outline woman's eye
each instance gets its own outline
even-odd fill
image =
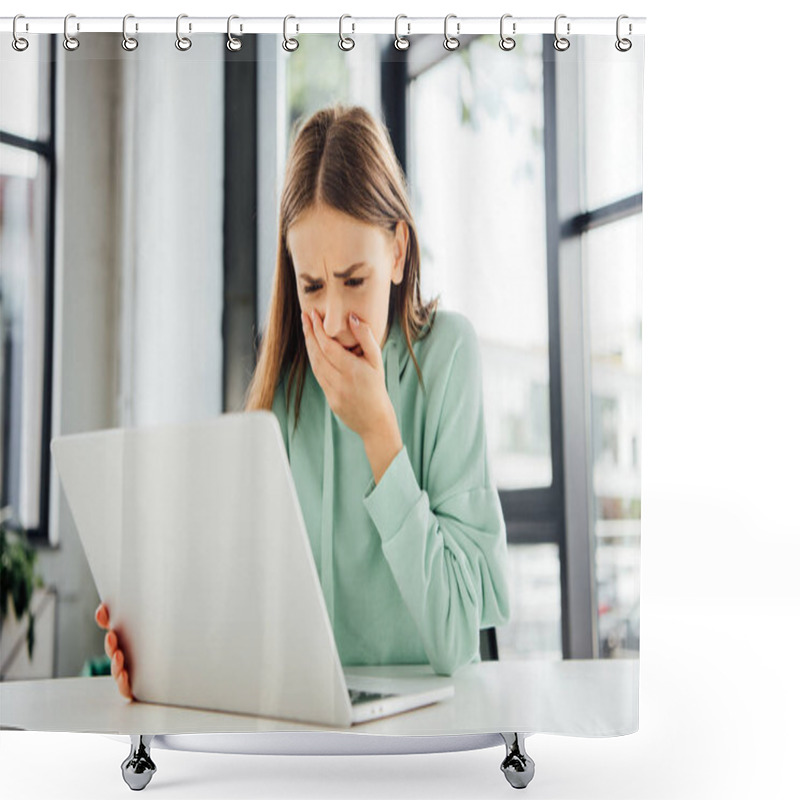
[[[346,281],[344,285],[351,287],[356,287],[361,286],[364,282],[365,278],[351,278]],[[322,288],[321,284],[309,284],[304,287],[304,293],[309,294],[317,291]]]

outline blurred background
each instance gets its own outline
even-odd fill
[[[88,675],[103,656],[103,634],[93,620],[99,598],[48,452],[53,436],[99,429],[187,421],[241,409],[268,305],[276,255],[277,212],[286,155],[296,121],[333,102],[362,105],[387,125],[408,182],[422,249],[422,292],[469,316],[481,341],[485,408],[491,465],[503,504],[511,559],[512,618],[496,632],[499,658],[638,658],[641,455],[642,48],[619,54],[612,36],[573,36],[569,51],[555,52],[551,36],[519,36],[513,51],[503,52],[496,35],[461,36],[458,50],[446,51],[441,36],[414,36],[408,52],[396,51],[393,36],[361,35],[353,51],[341,52],[336,35],[299,35],[300,49],[287,54],[278,35],[246,35],[241,53],[228,53],[222,37],[204,34],[185,52],[177,52],[172,34],[149,34],[131,54],[121,50],[119,34],[92,34],[68,54],[57,36],[31,36],[28,52],[16,54],[6,33],[0,37],[0,494],[4,578],[0,602],[13,606],[8,575],[22,573],[35,588],[23,618],[6,611],[0,636],[0,680]],[[22,532],[36,558],[34,567],[11,542]],[[35,621],[35,638],[29,639],[28,613]]]

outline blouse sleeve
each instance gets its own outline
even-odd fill
[[[506,530],[497,490],[492,484],[488,462],[482,403],[482,386],[478,340],[469,323],[441,373],[447,376],[438,387],[432,384],[424,435],[435,442],[427,469],[426,490],[421,489],[404,445],[377,484],[370,480],[363,502],[381,537],[382,549],[404,600],[420,632],[430,662],[436,673],[449,675],[463,665],[479,658],[479,630],[509,621]]]

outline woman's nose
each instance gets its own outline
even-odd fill
[[[325,308],[325,316],[323,322],[323,329],[328,337],[335,338],[346,329],[346,316],[343,304],[338,298],[328,297]]]

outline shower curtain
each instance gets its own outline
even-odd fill
[[[73,707],[71,729],[126,734],[103,631],[93,617],[104,587],[128,604],[175,593],[175,608],[150,609],[152,624],[137,640],[158,642],[169,624],[190,626],[196,638],[227,629],[233,642],[248,632],[226,616],[226,597],[253,569],[221,519],[214,535],[196,541],[185,504],[170,500],[175,565],[149,559],[143,532],[124,525],[113,569],[101,575],[84,547],[80,516],[53,461],[50,442],[70,435],[197,425],[244,411],[271,345],[286,366],[304,351],[306,439],[291,432],[292,403],[284,403],[279,427],[320,592],[342,667],[414,666],[418,673],[456,681],[456,696],[382,720],[381,734],[440,735],[510,730],[604,737],[638,730],[642,283],[642,118],[644,37],[621,19],[586,33],[558,18],[550,31],[475,32],[451,18],[440,33],[410,33],[399,18],[393,34],[355,31],[345,17],[336,32],[305,32],[302,19],[286,18],[283,33],[242,32],[233,18],[227,35],[177,20],[177,32],[105,32],[68,31],[80,46],[64,46],[63,35],[27,33],[28,47],[16,49],[6,26],[0,39],[0,277],[3,530],[6,541],[36,544],[32,647],[27,615],[5,614],[0,642],[0,686],[75,678],[114,684],[113,715],[85,717]],[[372,437],[356,411],[369,403],[339,401],[325,362],[359,364],[358,387],[376,402],[370,420],[393,418]],[[182,683],[201,682],[204,664],[160,663],[158,703],[210,708],[183,700]],[[141,483],[97,470],[97,499],[118,521]],[[215,612],[198,623],[178,600],[183,587],[198,581],[213,595]],[[427,340],[404,327],[404,310],[437,300]],[[303,140],[317,155],[293,149],[306,125],[327,110],[343,122]],[[367,346],[341,314],[353,306],[374,335],[385,324],[386,341]],[[213,668],[237,675],[248,647],[215,652]],[[333,276],[361,246],[380,260],[342,279]],[[481,703],[446,714],[473,678],[482,686]],[[40,706],[31,728],[64,730],[54,708]],[[244,508],[260,487],[219,485]],[[375,149],[344,123],[359,118],[377,136]],[[132,692],[147,684],[127,652]],[[280,693],[283,674],[265,674],[263,691]],[[305,333],[298,313],[314,308],[321,318]],[[192,574],[209,563],[197,551],[216,553],[215,573]],[[211,730],[188,715],[182,733]],[[247,714],[221,698],[213,710]],[[317,198],[334,216],[314,216]],[[267,519],[254,535],[274,536]],[[258,730],[298,730],[293,722]]]

